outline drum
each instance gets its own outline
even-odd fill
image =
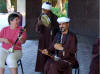
[[[41,20],[45,27],[49,27],[49,26],[51,22],[49,17],[45,14],[44,13],[41,17]]]

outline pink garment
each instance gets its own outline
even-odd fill
[[[8,26],[4,28],[3,28],[0,33],[0,38],[6,38],[12,42],[14,44],[20,32],[20,29],[22,29],[22,27],[18,27],[15,29],[10,29],[10,27]],[[18,39],[18,41],[15,46],[14,49],[15,50],[21,50],[22,49],[20,41]],[[3,42],[2,45],[2,47],[8,50],[8,49],[12,47],[12,44],[8,44]],[[24,31],[22,35],[25,40],[26,38],[26,33]]]

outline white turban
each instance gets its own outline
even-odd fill
[[[50,3],[48,2],[46,2],[42,4],[42,8],[47,10],[51,10],[51,6],[52,7]]]
[[[59,17],[57,20],[57,21],[60,25],[60,23],[70,22],[70,19],[66,17]]]

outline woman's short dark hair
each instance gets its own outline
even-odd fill
[[[14,13],[10,14],[8,17],[8,21],[10,25],[10,21],[14,21],[12,20],[15,19],[17,16],[19,19],[19,15]]]

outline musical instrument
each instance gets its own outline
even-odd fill
[[[59,57],[55,55],[55,56],[48,54],[43,54],[48,56],[52,59],[54,59],[54,61],[60,61],[58,60],[66,62],[67,63],[72,66],[72,63],[66,60],[63,60]],[[42,53],[43,50],[39,50],[41,49],[38,50]]]
[[[54,57],[49,54],[43,54],[49,56],[51,58],[52,58]],[[41,49],[38,50],[42,53],[43,50],[39,50]]]
[[[60,33],[57,37],[55,43],[57,43],[63,45],[63,40],[62,42],[63,36],[63,35],[60,31]],[[55,53],[56,51],[56,56],[58,56],[58,52],[61,51],[62,51],[64,57],[65,55],[65,50],[64,49],[62,50],[56,50]]]
[[[8,52],[11,53],[15,52],[14,51],[14,49],[13,49],[15,46],[17,42],[21,36],[24,31],[24,29],[20,29],[20,31],[19,35],[16,40],[14,44],[13,44],[11,48],[9,48]]]
[[[42,14],[41,16],[41,20],[45,27],[49,27],[49,26],[51,22],[50,18],[45,14]]]

